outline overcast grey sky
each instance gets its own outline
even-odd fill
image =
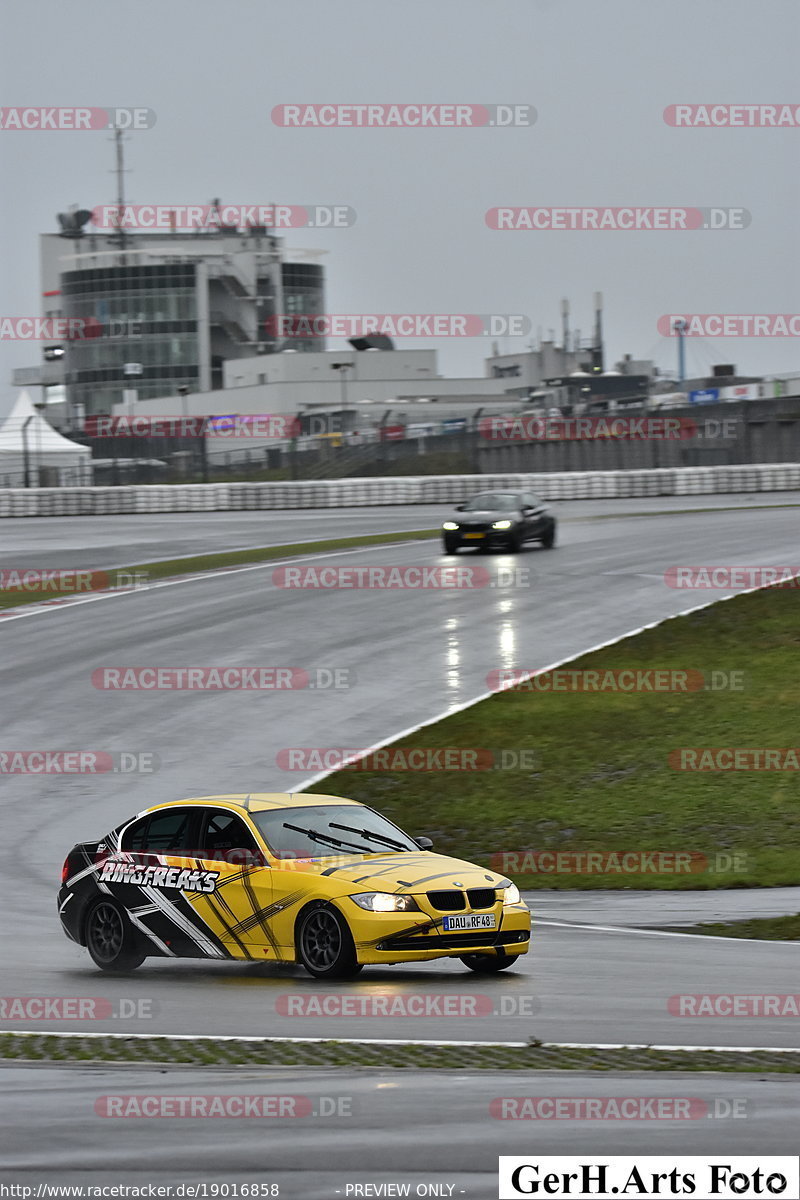
[[[348,204],[357,210],[352,229],[289,232],[287,243],[325,249],[329,312],[523,313],[544,332],[559,327],[559,298],[572,301],[572,324],[589,333],[593,290],[603,290],[609,363],[626,351],[671,368],[676,349],[655,327],[664,313],[800,313],[799,128],[675,129],[665,123],[662,110],[671,103],[800,103],[797,63],[800,27],[799,0],[365,0],[274,3],[263,0],[137,0],[126,4],[29,0],[3,6],[3,105],[140,106],[156,110],[156,127],[133,134],[127,142],[127,199],[132,203],[206,203],[216,195],[228,203]],[[113,149],[108,132],[0,131],[3,186],[1,315],[40,314],[37,234],[57,229],[55,214],[75,202],[87,208],[114,200]],[[270,112],[277,103],[368,102],[532,103],[539,117],[531,128],[401,129],[293,129],[274,126]],[[484,224],[485,210],[498,205],[628,205],[741,207],[753,215],[746,230],[673,232],[493,231]],[[715,339],[688,345],[689,367],[700,372],[712,361],[735,361],[743,373],[800,372],[797,338]],[[472,338],[407,343],[437,347],[443,374],[481,375],[489,341]],[[10,369],[40,360],[38,343],[0,343],[0,413],[14,400]],[[507,339],[504,350],[521,349],[526,339]]]

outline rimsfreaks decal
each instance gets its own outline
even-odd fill
[[[100,882],[119,883],[195,892],[210,893],[214,891],[220,873],[196,869],[182,869],[174,867],[146,866],[110,858],[103,865],[99,878]]]

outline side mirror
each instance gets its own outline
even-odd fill
[[[465,507],[465,505],[464,504],[460,504],[455,506],[455,511],[463,511]]]
[[[430,850],[433,846],[432,840],[427,837],[424,836],[420,837],[416,837],[412,839],[422,850]]]

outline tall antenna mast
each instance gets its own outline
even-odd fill
[[[125,170],[124,163],[123,130],[117,127],[114,132],[116,167],[115,169],[117,185],[117,229],[120,248],[124,250],[126,242],[126,232],[124,226],[125,201],[124,196],[124,178]],[[124,257],[121,265],[125,265]]]

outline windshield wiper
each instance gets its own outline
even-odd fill
[[[324,842],[340,848],[347,846],[362,852],[370,852],[371,848],[362,846],[339,839],[312,829],[299,827],[289,823],[284,822],[283,827],[287,829],[301,833],[308,837],[315,842]]]
[[[365,838],[378,841],[395,849],[408,852],[409,848],[396,840],[380,834],[364,829],[360,829],[342,824],[330,822],[330,827],[356,833]]]

